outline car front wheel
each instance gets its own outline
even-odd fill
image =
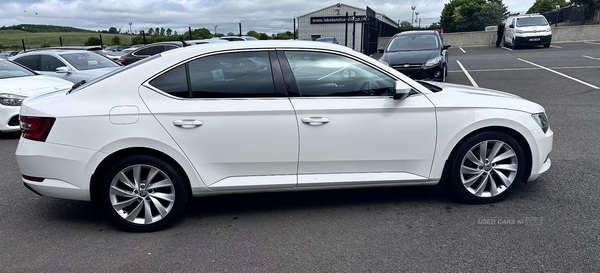
[[[145,155],[137,155],[124,158],[118,161],[108,169],[102,183],[101,194],[101,204],[104,211],[112,222],[118,226],[130,231],[153,231],[162,229],[174,222],[184,209],[188,200],[188,194],[187,179],[168,163],[156,157]]]
[[[468,138],[454,152],[450,161],[449,172],[450,183],[453,191],[460,200],[470,203],[491,203],[499,201],[506,197],[515,187],[518,182],[522,181],[525,170],[525,155],[519,143],[512,137],[504,133],[491,131],[477,134]]]

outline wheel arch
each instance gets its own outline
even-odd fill
[[[530,145],[525,136],[516,130],[512,128],[501,126],[488,126],[486,127],[479,128],[467,134],[460,139],[454,146],[446,159],[445,159],[440,181],[440,183],[444,183],[445,178],[447,178],[448,164],[449,166],[450,159],[454,157],[457,151],[466,140],[475,135],[480,133],[487,132],[500,132],[508,135],[514,139],[520,146],[522,148],[526,158],[525,166],[525,171],[523,176],[525,181],[530,176],[532,168],[532,164],[533,156],[532,151]]]
[[[154,149],[142,147],[129,147],[116,151],[103,159],[93,172],[90,179],[90,187],[89,189],[92,202],[96,203],[100,200],[99,198],[100,188],[102,184],[103,175],[113,163],[122,158],[133,155],[147,155],[156,157],[168,163],[179,172],[182,176],[186,178],[185,184],[188,189],[189,196],[189,200],[193,200],[191,184],[191,179],[188,174],[178,162],[170,156],[164,153]]]

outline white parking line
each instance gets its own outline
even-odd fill
[[[474,87],[478,87],[477,83],[474,80],[469,73],[464,67],[459,60],[456,60],[456,61],[461,68],[462,70],[470,81]]]
[[[546,70],[556,74],[572,80],[580,83],[595,89],[600,89],[600,87],[598,87],[580,80],[575,78],[556,71],[534,63],[520,58],[517,59],[519,60],[535,66]]]
[[[464,53],[466,53],[466,52],[462,47],[458,48]]]
[[[591,56],[582,55],[582,57],[591,59],[596,60],[600,60],[600,58],[590,57]]]
[[[500,48],[505,49],[511,51],[513,51],[511,50],[513,49],[503,46]]]
[[[508,71],[525,71],[538,70],[542,70],[542,68],[535,67],[531,67],[529,68],[511,68],[489,69],[472,69],[469,71],[474,72],[489,72]],[[549,67],[547,68],[560,70],[561,69],[599,69],[600,67],[600,66],[576,66],[572,67]],[[461,73],[464,71],[460,70],[449,70],[448,73]]]
[[[550,46],[550,47],[562,49],[562,47],[551,45]]]
[[[590,42],[583,42],[589,44],[600,45],[600,43]]]

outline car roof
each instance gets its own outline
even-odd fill
[[[23,52],[13,57],[17,58],[23,56],[37,54],[56,55],[60,55],[76,53],[93,53],[92,51],[79,49],[45,49],[43,50],[34,50]]]
[[[183,44],[181,41],[167,41],[163,42],[159,42],[143,45],[137,48],[137,49],[141,49],[146,48],[151,46],[160,45],[175,45],[180,47],[184,45]]]

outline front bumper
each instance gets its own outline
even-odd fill
[[[536,147],[531,147],[533,160],[532,159],[532,164],[531,173],[527,181],[531,181],[535,180],[549,169],[551,165],[551,161],[549,155],[552,149],[553,141],[553,131],[549,128],[545,134],[541,129],[537,130],[531,131],[532,134],[535,139]]]
[[[516,43],[518,45],[541,45],[550,44],[552,39],[552,35],[548,35],[544,36],[537,36],[519,37],[515,37]]]
[[[412,79],[423,79],[438,80],[442,80],[443,76],[443,65],[437,65],[433,67],[426,67],[423,65],[415,65],[411,64],[409,67],[405,67],[402,65],[394,65],[391,67]]]
[[[0,132],[15,132],[20,131],[20,127],[18,117],[20,109],[20,106],[10,106],[0,105]]]

